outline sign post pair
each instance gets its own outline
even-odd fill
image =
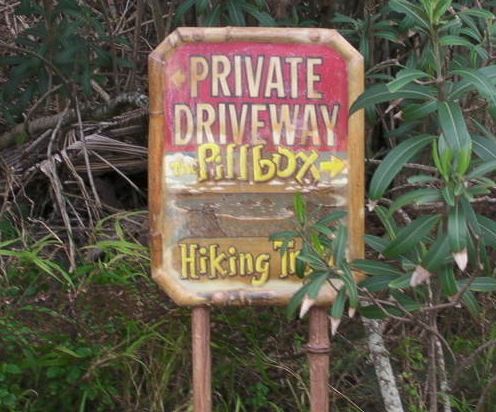
[[[282,242],[269,239],[272,233],[293,229],[295,222],[293,199],[296,193],[303,193],[310,207],[326,211],[346,209],[349,232],[348,256],[353,259],[363,255],[364,209],[363,205],[364,123],[362,111],[349,116],[349,106],[363,91],[363,60],[360,54],[334,30],[320,29],[246,28],[179,28],[166,38],[149,56],[150,104],[149,176],[149,198],[153,279],[179,304],[193,306],[193,375],[195,412],[211,411],[211,370],[209,308],[214,305],[285,305],[302,285],[302,280],[295,274],[300,244],[293,242],[283,246]],[[329,344],[327,308],[337,295],[332,287],[324,285],[310,314],[308,353],[310,364],[311,394],[311,411],[328,411]]]

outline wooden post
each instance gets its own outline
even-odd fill
[[[329,390],[328,386],[329,376],[329,355],[330,351],[329,326],[327,308],[315,306],[311,308],[309,322],[309,341],[306,347],[310,369],[310,398],[311,412],[329,412]]]
[[[211,385],[211,362],[210,339],[210,309],[205,306],[200,306],[192,308],[192,358],[193,380],[193,398],[194,412],[211,412],[212,408]]]

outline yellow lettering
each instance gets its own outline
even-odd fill
[[[253,256],[249,253],[240,253],[239,256],[239,274],[242,276],[253,273],[254,265]]]
[[[192,279],[199,279],[196,271],[196,250],[198,249],[198,245],[194,244],[189,245],[185,244],[180,244],[181,256],[181,279],[188,279],[189,276]]]
[[[254,182],[265,182],[270,180],[274,178],[276,173],[276,164],[271,160],[262,158],[263,149],[264,145],[258,145],[253,148],[253,168]]]
[[[210,255],[210,278],[217,278],[217,274],[218,272],[221,276],[225,276],[227,272],[222,266],[222,264],[226,258],[225,253],[217,254],[218,245],[210,245],[209,249]]]
[[[208,166],[210,163],[214,163],[218,164],[221,162],[220,155],[220,147],[216,144],[203,144],[198,147],[198,182],[207,181],[209,176]]]
[[[316,182],[320,181],[320,173],[319,169],[315,166],[315,162],[319,156],[316,151],[312,150],[312,152],[308,155],[302,152],[298,153],[297,157],[304,161],[304,163],[299,170],[295,177],[295,178],[301,185],[303,182],[303,178],[309,170]]]
[[[252,286],[261,286],[265,284],[269,279],[270,267],[270,254],[261,254],[256,257],[255,264],[255,271],[259,274],[259,278],[253,278],[251,282]]]
[[[297,166],[297,162],[295,154],[290,150],[281,146],[278,149],[278,153],[273,156],[277,171],[277,176],[281,178],[287,178],[291,176],[295,171]],[[282,160],[283,155],[287,161],[283,162]],[[287,164],[285,168],[283,168],[283,163]]]

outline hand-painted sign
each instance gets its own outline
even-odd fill
[[[361,112],[349,118],[349,104],[362,92],[363,68],[361,56],[335,31],[318,29],[265,29],[243,28],[202,29],[182,28],[172,33],[150,56],[150,87],[151,103],[149,180],[152,239],[152,269],[155,280],[180,304],[286,304],[302,282],[294,273],[299,244],[291,244],[281,252],[281,242],[268,240],[271,233],[292,228],[294,220],[292,205],[295,192],[304,192],[308,201],[324,209],[348,208],[351,235],[350,254],[360,254],[360,246],[352,247],[353,239],[363,232],[363,181],[363,120]],[[332,302],[333,291],[330,287],[321,294],[321,302]]]

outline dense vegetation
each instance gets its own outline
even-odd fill
[[[149,279],[146,222],[146,55],[176,26],[254,25],[337,28],[365,55],[368,89],[353,108],[367,111],[368,205],[367,260],[348,262],[344,252],[346,230],[332,217],[317,223],[306,210],[303,197],[294,201],[300,226],[299,232],[277,234],[284,239],[301,236],[306,246],[300,260],[314,272],[289,309],[293,313],[302,301],[307,309],[323,281],[345,277],[346,284],[330,314],[337,331],[333,339],[331,393],[338,411],[384,411],[362,324],[354,318],[343,320],[346,306],[369,318],[385,318],[381,325],[406,411],[492,411],[496,402],[496,354],[494,249],[496,245],[495,209],[496,131],[495,1],[393,0],[387,2],[211,0],[117,2],[112,0],[2,1],[0,92],[0,194],[0,410],[13,411],[191,411],[189,310],[176,308]],[[306,321],[286,317],[285,309],[245,308],[213,311],[214,401],[217,411],[307,411],[308,372],[302,347],[306,339]],[[351,268],[371,275],[362,283],[349,282]],[[331,255],[336,266],[328,266]]]

